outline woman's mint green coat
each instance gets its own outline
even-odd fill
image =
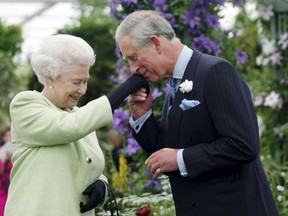
[[[80,214],[79,202],[86,202],[86,196],[81,195],[83,191],[89,185],[99,178],[107,180],[103,174],[104,164],[105,163],[103,153],[99,145],[95,131],[104,126],[111,124],[113,119],[112,112],[109,102],[106,96],[101,97],[80,108],[75,107],[71,112],[66,112],[58,108],[39,92],[35,91],[24,91],[15,96],[10,105],[11,125],[12,139],[14,150],[13,159],[12,157],[13,167],[11,174],[11,180],[7,203],[5,209],[5,216],[94,216],[95,214],[93,210]]]

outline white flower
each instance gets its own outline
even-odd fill
[[[279,94],[274,91],[271,91],[269,95],[265,97],[264,104],[264,106],[271,107],[273,109],[278,108],[276,107],[281,108],[282,108],[283,104],[283,100]]]
[[[187,79],[179,85],[180,89],[180,90],[182,93],[186,93],[190,92],[193,88],[193,83],[192,81],[188,81]]]
[[[278,194],[277,200],[280,202],[283,200],[283,196],[279,195]]]
[[[277,48],[275,44],[275,40],[268,40],[266,37],[264,40],[263,38],[262,45],[262,50],[265,55],[270,55],[274,53],[275,52],[277,52]]]
[[[261,116],[257,115],[258,126],[259,130],[259,137],[261,137],[263,133],[264,129],[265,131],[265,126],[263,120]]]
[[[283,186],[279,185],[277,185],[277,190],[280,191],[284,191],[285,189]]]
[[[253,100],[253,103],[255,107],[257,107],[263,104],[264,100],[264,97],[261,95],[256,95]]]
[[[273,66],[274,65],[280,65],[281,63],[281,61],[283,58],[280,52],[276,52],[272,54],[269,58]]]
[[[280,45],[282,50],[285,50],[288,46],[288,32],[285,33],[280,36],[279,42],[278,40],[278,45]]]
[[[266,21],[269,21],[272,16],[274,16],[273,9],[274,8],[270,5],[271,6],[259,5],[258,11],[259,15],[259,17]]]

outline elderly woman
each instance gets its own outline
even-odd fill
[[[68,35],[56,35],[50,37],[40,45],[39,50],[32,55],[31,63],[39,81],[44,87],[42,92],[32,91],[24,91],[16,95],[13,99],[10,106],[12,141],[14,149],[13,166],[11,173],[11,180],[5,212],[5,216],[77,216],[81,215],[90,216],[95,215],[93,208],[104,200],[106,191],[103,181],[107,180],[103,174],[104,164],[104,157],[96,136],[96,130],[112,123],[112,113],[130,93],[144,87],[149,91],[149,83],[141,76],[132,76],[125,82],[108,94],[92,101],[82,107],[76,106],[81,96],[85,94],[89,77],[89,70],[95,61],[95,55],[92,48],[81,38]]]

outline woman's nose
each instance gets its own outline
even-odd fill
[[[79,86],[78,90],[77,91],[83,95],[86,93],[87,88],[87,84],[83,83],[82,82]]]

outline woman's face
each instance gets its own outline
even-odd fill
[[[45,95],[49,98],[52,103],[61,109],[68,110],[76,106],[81,96],[85,94],[87,89],[87,82],[90,76],[89,73],[89,67],[82,65],[77,65],[72,67],[71,66],[71,71],[66,74],[61,75],[54,80],[50,80],[49,85],[53,86],[46,91],[45,90]]]

